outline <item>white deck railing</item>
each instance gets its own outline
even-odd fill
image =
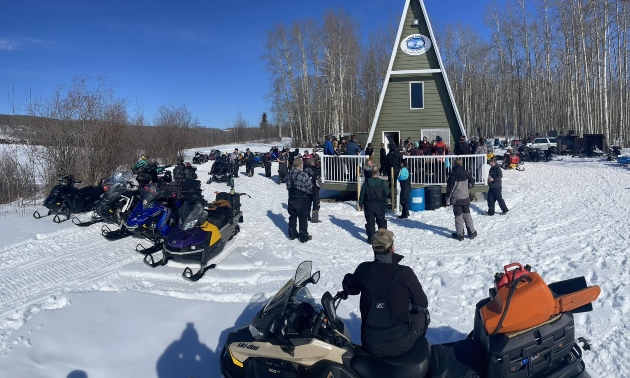
[[[486,184],[489,167],[486,161],[486,155],[449,155],[445,156],[404,156],[410,172],[412,184],[435,185],[446,185],[446,181],[454,165],[454,160],[461,157],[465,169],[470,172],[475,180],[475,184]],[[357,167],[362,167],[367,159],[367,156],[335,156],[323,155],[321,162],[321,169],[322,181],[326,183],[344,183],[351,184],[357,182]]]
[[[411,176],[412,184],[441,185],[446,185],[446,181],[454,165],[455,159],[460,158],[463,160],[463,167],[472,174],[476,184],[486,184],[489,168],[486,155],[448,155],[444,156],[404,156]]]
[[[324,155],[321,159],[321,176],[323,182],[332,183],[357,183],[357,167],[362,167],[365,163],[368,157],[363,155],[351,156],[353,155],[343,156],[336,156]]]

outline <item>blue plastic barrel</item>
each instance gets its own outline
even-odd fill
[[[425,188],[416,188],[411,190],[409,202],[409,210],[416,212],[425,210]]]

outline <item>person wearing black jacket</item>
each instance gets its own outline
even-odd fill
[[[387,221],[385,218],[385,200],[390,194],[390,190],[385,181],[378,177],[378,167],[372,167],[372,177],[366,179],[365,184],[361,187],[361,191],[359,195],[359,206],[364,209],[364,215],[366,219],[366,225],[367,243],[372,243],[372,238],[375,233],[375,224],[381,229],[387,229]]]
[[[312,184],[312,193],[310,194],[310,198],[309,209],[312,205],[312,211],[308,219],[311,223],[319,223],[318,212],[320,208],[321,165],[318,154],[314,154],[313,158],[307,159],[307,165],[304,170],[309,176],[311,180]]]
[[[509,211],[502,196],[502,171],[498,164],[497,166],[497,161],[495,157],[490,159],[490,167],[488,179],[488,184],[489,188],[487,200],[488,204],[488,211],[484,213],[490,216],[494,215],[495,211],[495,202],[498,202],[502,212],[501,214],[504,215]]]
[[[469,155],[471,154],[470,147],[466,142],[465,136],[462,136],[459,141],[459,142],[455,147],[454,151],[455,155]]]
[[[247,148],[245,153],[244,158],[246,162],[246,175],[249,177],[253,177],[254,173],[254,154],[249,150],[251,149]]]
[[[396,254],[393,241],[394,235],[391,231],[379,229],[375,235],[372,245],[375,257],[374,261],[360,263],[354,273],[345,275],[342,285],[344,291],[338,294],[344,299],[349,295],[360,295],[361,331],[362,347],[372,355],[383,358],[400,356],[409,351],[414,345],[419,337],[424,337],[430,321],[428,310],[428,299],[414,271],[408,266],[398,265],[404,256]]]
[[[400,172],[401,167],[401,163],[402,163],[404,159],[402,155],[398,150],[402,151],[402,147],[398,148],[399,149],[392,148],[387,156],[387,170],[386,172],[389,178],[390,185],[392,185],[393,180],[396,180]],[[390,177],[391,173],[391,168],[394,168],[393,177]]]
[[[302,159],[298,148],[296,148],[293,152],[289,152],[288,159],[288,166],[290,171],[293,167],[293,163],[296,158]]]
[[[384,143],[381,144],[380,155],[380,174],[382,175],[386,175],[387,163],[387,151]]]
[[[365,151],[365,156],[367,156],[370,161],[373,161],[374,150],[371,143],[368,143],[366,148]]]
[[[446,205],[448,206],[452,204],[455,220],[456,233],[451,234],[453,238],[463,242],[464,238],[464,226],[466,226],[467,232],[470,239],[474,239],[477,235],[470,212],[470,198],[469,189],[474,188],[475,182],[470,172],[466,171],[463,167],[462,158],[457,158],[454,162],[454,167],[447,181],[447,193]]]
[[[286,149],[285,150],[281,152],[277,159],[278,165],[278,170],[279,184],[285,182],[285,178],[288,171],[288,160],[289,154]]]
[[[272,177],[271,172],[272,161],[272,157],[271,153],[266,153],[263,158],[264,165],[265,171],[265,175],[267,178],[271,178]]]

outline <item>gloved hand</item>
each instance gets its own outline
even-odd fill
[[[336,296],[339,298],[341,298],[343,300],[347,300],[348,298],[348,294],[344,291],[338,291]]]

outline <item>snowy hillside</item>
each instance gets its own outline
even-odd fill
[[[248,322],[259,308],[292,274],[299,262],[312,259],[314,270],[321,270],[321,281],[310,289],[315,297],[341,289],[342,276],[373,255],[365,240],[363,212],[356,212],[355,203],[322,203],[321,223],[308,226],[314,240],[305,244],[287,239],[286,188],[264,177],[264,170],[257,167],[254,178],[236,178],[236,191],[248,193],[252,198],[242,197],[243,222],[240,233],[225,247],[232,253],[195,284],[181,279],[182,265],[172,264],[151,270],[133,248],[142,240],[131,238],[110,242],[101,237],[99,224],[82,230],[68,222],[56,226],[49,217],[40,220],[12,215],[0,216],[0,377],[90,377],[219,377],[218,358],[223,341],[234,327]],[[588,283],[602,286],[602,293],[592,313],[576,315],[576,335],[590,339],[593,350],[584,354],[587,368],[593,377],[630,377],[630,322],[629,252],[630,248],[630,170],[600,160],[570,159],[546,163],[527,163],[525,172],[505,171],[504,196],[510,211],[507,216],[484,217],[485,202],[473,203],[473,216],[479,237],[461,242],[449,238],[454,226],[451,208],[418,213],[403,221],[388,213],[389,228],[395,233],[397,252],[405,256],[403,263],[413,267],[428,295],[432,321],[428,336],[432,343],[458,340],[472,330],[474,305],[486,296],[495,272],[511,261],[531,264],[548,283],[584,275]],[[350,326],[354,340],[359,341],[358,296],[343,303],[340,312]],[[207,200],[214,200],[214,192],[228,189],[224,183],[205,184],[212,163],[206,163],[197,170]],[[255,151],[268,151],[269,145],[249,146]],[[236,146],[220,146],[226,153]]]

